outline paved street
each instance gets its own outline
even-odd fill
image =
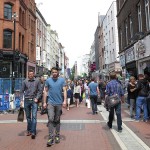
[[[123,110],[123,133],[117,133],[116,121],[114,121],[113,129],[109,130],[106,125],[108,113],[102,105],[98,105],[99,112],[98,115],[92,115],[91,110],[85,107],[82,103],[79,108],[72,107],[70,111],[63,110],[63,114],[61,120],[61,140],[60,144],[55,144],[51,147],[47,147],[46,145],[48,137],[48,130],[46,126],[47,120],[47,116],[45,115],[41,116],[38,112],[37,136],[35,140],[33,140],[25,135],[26,129],[26,120],[22,123],[17,123],[16,119],[18,114],[0,114],[0,150],[42,150],[50,149],[57,150],[87,150],[116,150],[127,149],[131,150],[135,149],[138,150],[150,149],[150,144],[149,140],[150,138],[150,134],[149,127],[150,123],[139,122],[139,123],[135,122],[129,118],[128,110],[124,103]]]

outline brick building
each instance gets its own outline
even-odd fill
[[[121,0],[117,0],[117,14],[118,26],[119,44],[119,48],[120,62],[123,69],[126,75],[132,75],[137,76],[138,73],[142,73],[149,74],[150,76],[150,1],[148,0]]]
[[[36,70],[36,52],[35,48],[36,24],[36,7],[35,0],[1,0],[0,3],[0,69],[1,67],[0,74],[0,78],[21,77],[26,77],[26,72],[30,69]]]

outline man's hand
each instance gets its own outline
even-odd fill
[[[67,105],[65,100],[64,99],[63,106],[65,109]]]
[[[47,105],[44,101],[43,106],[43,108],[46,109]]]
[[[23,107],[23,100],[21,100],[20,103],[20,107]]]
[[[34,102],[36,102],[37,104],[38,100],[37,97],[36,99],[35,97]]]

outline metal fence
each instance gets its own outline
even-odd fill
[[[24,79],[25,78],[17,78],[13,79],[9,78],[0,78],[0,94],[13,94],[13,91],[20,90],[22,85],[22,83]]]
[[[20,94],[19,92],[22,86],[22,85],[24,78],[17,78],[13,79],[9,78],[0,78],[0,111],[8,110],[13,109],[20,107]]]

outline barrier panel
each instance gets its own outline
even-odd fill
[[[0,111],[7,110],[9,110],[9,94],[1,94],[0,97]]]

